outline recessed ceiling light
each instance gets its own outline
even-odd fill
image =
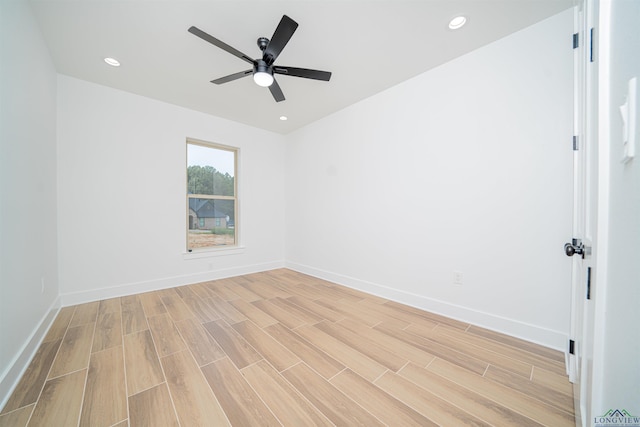
[[[465,24],[467,20],[465,16],[457,16],[450,20],[449,24],[449,28],[453,30],[458,29],[465,25]]]
[[[111,66],[117,67],[120,66],[120,62],[117,60],[113,58],[109,57],[105,58],[104,59],[105,63],[106,63]]]
[[[285,121],[288,120],[288,117],[283,115],[284,116],[280,116],[279,118],[281,121]]]

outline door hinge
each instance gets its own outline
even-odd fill
[[[579,136],[575,135],[573,137],[573,149],[574,151],[578,151],[579,149],[579,144],[578,137]]]
[[[575,341],[573,340],[569,340],[569,353],[573,355],[575,354]]]
[[[573,49],[575,49],[579,47],[579,33],[574,33],[573,36]]]
[[[586,293],[586,299],[589,300],[591,299],[591,278],[592,274],[591,267],[588,267],[587,270],[587,274]]]
[[[590,44],[589,48],[590,62],[594,62],[595,58],[594,57],[594,28],[591,28],[590,31]]]

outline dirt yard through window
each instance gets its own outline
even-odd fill
[[[208,233],[197,233],[189,232],[188,237],[188,248],[193,249],[211,247],[230,245],[234,245],[235,243],[233,234],[224,234],[224,235]]]

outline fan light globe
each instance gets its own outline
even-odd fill
[[[253,76],[254,80],[256,84],[262,87],[267,87],[271,85],[273,83],[274,79],[272,75],[266,72],[256,72]]]

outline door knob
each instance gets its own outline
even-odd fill
[[[576,254],[581,255],[584,257],[585,253],[585,247],[581,241],[580,239],[572,239],[572,243],[566,243],[564,246],[565,254],[570,257]]]

